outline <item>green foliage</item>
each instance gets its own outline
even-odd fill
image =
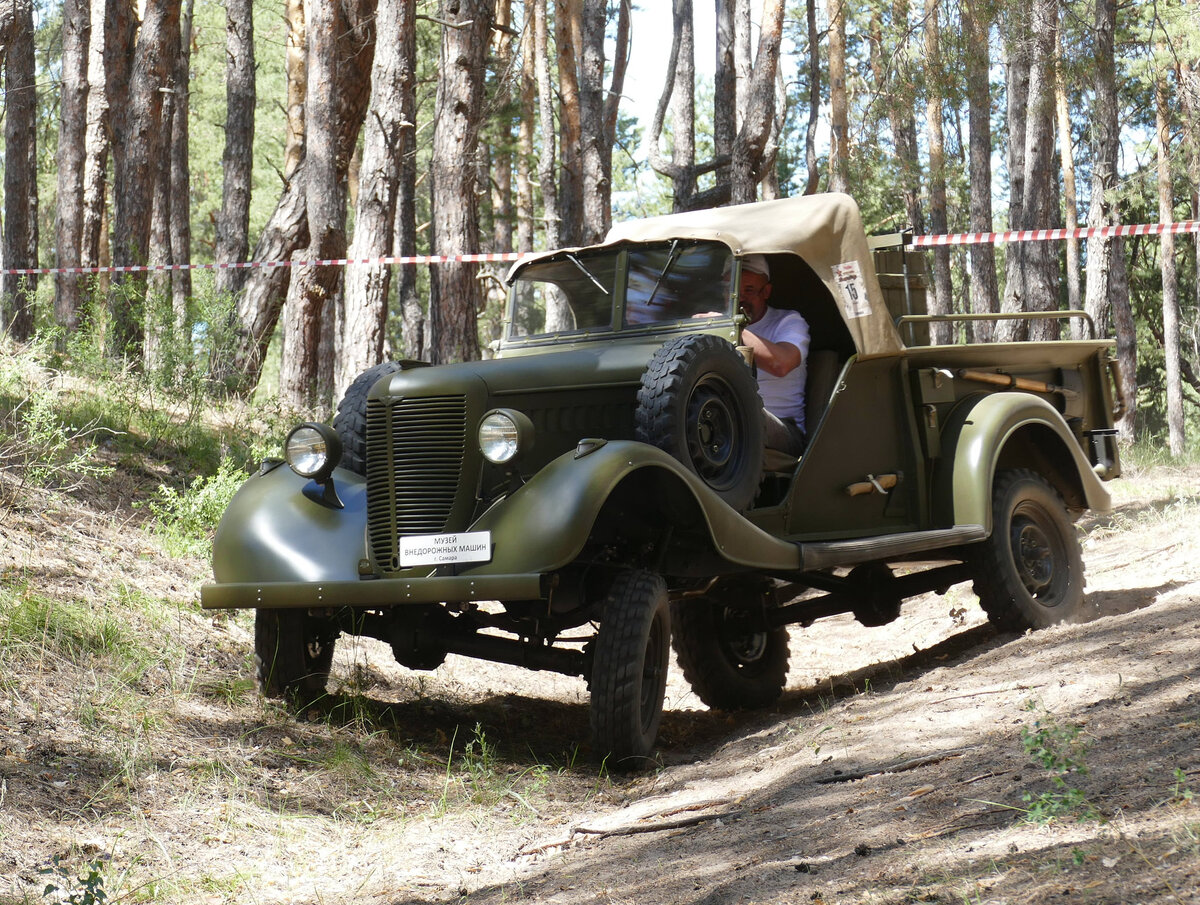
[[[1033,823],[1046,823],[1060,817],[1072,816],[1081,821],[1096,818],[1096,813],[1088,801],[1084,792],[1072,784],[1077,777],[1086,776],[1088,772],[1086,763],[1087,745],[1080,736],[1081,728],[1077,725],[1061,723],[1039,703],[1029,699],[1023,709],[1035,715],[1034,723],[1022,729],[1022,741],[1025,752],[1049,774],[1052,789],[1038,794],[1027,791],[1021,796],[1026,805],[1026,819]]]
[[[52,866],[38,871],[49,878],[42,892],[42,898],[53,902],[71,905],[101,905],[109,899],[104,887],[103,861],[98,859],[86,862],[86,874],[76,876],[72,870],[62,862],[61,856],[55,854]]]
[[[196,477],[184,491],[165,485],[160,485],[155,498],[150,501],[149,507],[155,518],[155,532],[172,556],[206,555],[217,524],[233,496],[246,477],[243,467],[232,459],[224,458],[214,475]]]

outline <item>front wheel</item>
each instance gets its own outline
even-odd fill
[[[304,610],[278,609],[260,609],[256,611],[255,638],[256,677],[259,690],[265,697],[292,700],[303,708],[324,696],[334,653],[335,635],[326,622],[312,617]]]
[[[658,574],[645,571],[628,571],[617,574],[606,596],[596,639],[590,677],[591,693],[591,721],[594,745],[598,757],[609,757],[611,765],[629,768],[652,753],[660,724],[668,671],[671,624],[666,584]]]
[[[1083,564],[1079,540],[1061,496],[1040,474],[1024,469],[999,472],[993,490],[993,528],[991,536],[973,549],[975,572],[974,590],[991,622],[1004,630],[1020,631],[1081,619],[1085,608]]]
[[[685,677],[696,694],[710,708],[725,710],[755,709],[769,706],[779,698],[786,684],[789,660],[789,634],[785,627],[767,628],[754,624],[750,614],[733,609],[714,599],[702,598],[672,603],[673,645]]]

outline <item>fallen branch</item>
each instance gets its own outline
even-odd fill
[[[667,831],[684,828],[726,817],[739,817],[744,812],[726,810],[721,812],[706,814],[697,814],[672,820],[659,820],[627,824],[608,828],[595,828],[584,826],[579,826],[572,829],[567,837],[519,851],[517,857],[537,855],[558,848],[565,848],[578,841],[582,835],[598,840],[610,837]],[[669,815],[728,803],[727,799],[706,802],[702,802],[673,809],[661,813]]]
[[[961,756],[971,749],[961,748],[911,759],[894,765],[869,768],[861,770],[835,774],[831,776],[816,779],[817,784],[828,784],[853,781],[871,776],[878,775],[903,772],[934,764],[947,759]]]

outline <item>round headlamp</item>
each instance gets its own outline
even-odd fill
[[[328,425],[312,422],[308,422],[295,427],[287,436],[284,447],[285,458],[290,467],[301,477],[310,478],[320,483],[328,479],[341,460],[342,444],[335,431]]]
[[[522,413],[508,409],[496,409],[486,414],[480,422],[478,437],[480,450],[488,461],[500,465],[510,463],[532,446],[533,429],[531,420]]]

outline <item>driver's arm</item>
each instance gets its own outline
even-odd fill
[[[776,377],[781,377],[789,373],[802,364],[803,358],[801,350],[793,344],[788,342],[775,343],[757,336],[748,328],[742,330],[742,343],[751,348],[754,354],[754,362],[757,367]]]

